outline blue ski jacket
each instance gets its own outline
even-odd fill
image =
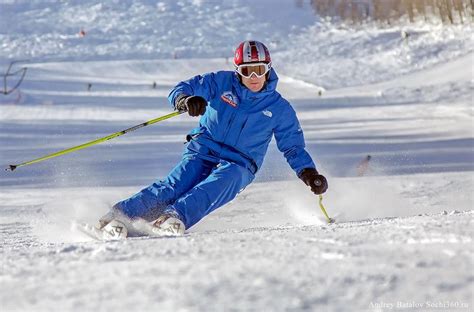
[[[200,96],[207,100],[208,104],[205,114],[201,116],[199,126],[191,131],[187,136],[189,143],[187,148],[191,151],[212,159],[219,158],[237,163],[248,168],[254,175],[261,166],[273,135],[275,136],[277,146],[297,175],[305,168],[316,168],[305,148],[304,136],[295,112],[291,105],[275,90],[279,79],[276,73],[272,68],[269,77],[263,89],[259,92],[253,92],[244,86],[239,80],[236,73],[232,71],[222,71],[196,76],[188,80],[180,82],[169,94],[168,99],[174,108],[175,100],[181,95],[193,95]]]

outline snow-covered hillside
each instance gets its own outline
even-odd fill
[[[137,311],[369,311],[407,310],[468,311],[473,309],[473,246],[474,136],[472,104],[474,39],[471,25],[447,27],[418,24],[379,28],[371,24],[356,29],[316,19],[305,0],[300,7],[293,1],[215,1],[1,1],[0,62],[3,69],[12,60],[29,59],[26,78],[18,90],[8,95],[0,95],[0,166],[6,167],[113,133],[172,111],[165,97],[176,82],[200,73],[232,68],[230,62],[235,44],[250,37],[267,42],[273,53],[275,68],[280,77],[278,90],[292,103],[301,121],[309,150],[322,172],[328,176],[330,188],[324,196],[324,205],[338,223],[326,225],[315,197],[297,178],[273,143],[256,180],[238,198],[199,223],[180,238],[142,239],[103,243],[93,242],[74,229],[74,221],[95,222],[110,206],[166,174],[180,158],[185,134],[197,124],[197,119],[182,115],[93,147],[9,172],[0,171],[0,194],[1,282],[0,311],[102,310]],[[401,30],[411,33],[406,41],[400,35]],[[16,77],[10,77],[7,86],[14,85]],[[77,34],[82,28],[87,32],[83,38]]]
[[[2,43],[0,47],[1,54],[5,56],[43,60],[48,59],[78,60],[91,59],[121,59],[133,57],[151,58],[226,57],[233,54],[233,47],[243,40],[256,37],[266,38],[268,44],[278,44],[290,33],[295,33],[305,26],[312,24],[316,19],[308,4],[298,8],[293,1],[253,0],[191,0],[169,1],[133,0],[105,2],[92,0],[78,1],[2,1],[0,5],[2,10],[2,22],[6,27],[0,31]],[[85,32],[85,36],[80,36],[81,29]]]

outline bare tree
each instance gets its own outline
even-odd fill
[[[427,21],[428,19],[426,9],[426,1],[424,0],[415,0],[414,5],[416,9],[417,13],[423,15],[424,20]]]
[[[412,0],[403,0],[403,5],[405,8],[408,14],[410,22],[414,22],[415,16],[414,8],[414,4]]]
[[[453,11],[452,0],[444,0],[445,5],[445,9],[448,19],[452,25],[453,23],[454,25]]]
[[[453,0],[454,10],[456,10],[458,14],[460,22],[463,23],[464,23],[464,19],[463,15],[465,14],[464,9],[463,3],[462,0]]]
[[[472,20],[474,9],[474,0],[310,0],[311,5],[316,14],[322,17],[329,16],[334,16],[347,21],[351,21],[355,24],[359,24],[370,18],[376,21],[390,24],[407,15],[410,22],[416,21],[417,16],[422,16],[425,21],[436,16],[440,18],[443,23],[448,23],[453,24],[457,22],[463,23],[467,21],[467,16],[471,15],[470,22]],[[301,0],[295,0],[296,5],[301,5]]]

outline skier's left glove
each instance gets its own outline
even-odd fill
[[[187,111],[190,116],[197,116],[202,115],[204,114],[206,110],[207,102],[203,97],[198,96],[194,96],[180,95],[176,100],[176,104],[175,106],[178,111]]]
[[[324,193],[328,188],[328,184],[327,180],[324,176],[319,174],[317,170],[314,168],[304,168],[299,175],[299,177],[306,185],[310,186],[312,192],[317,195]]]

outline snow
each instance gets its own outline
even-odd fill
[[[257,37],[267,38],[267,42],[276,44],[290,33],[295,33],[301,28],[317,20],[307,3],[302,7],[296,7],[292,1],[280,1],[276,7],[274,0],[261,0],[257,2],[250,0],[228,0],[198,1],[192,0],[168,1],[133,0],[104,3],[95,0],[75,1],[33,1],[0,2],[3,24],[10,26],[0,33],[0,54],[9,57],[47,60],[54,59],[125,59],[141,57],[180,58],[217,56],[222,57],[232,56],[234,47],[242,40]],[[78,36],[81,30],[85,30],[85,37]]]
[[[293,76],[322,86],[326,88],[334,88],[378,82],[396,78],[423,69],[427,69],[437,64],[442,64],[457,57],[473,54],[472,36],[472,25],[464,25],[449,27],[442,25],[412,24],[408,26],[392,27],[386,29],[378,27],[363,27],[359,29],[343,25],[335,28],[332,24],[318,23],[293,36],[290,42],[295,48],[284,51],[278,53],[278,60],[282,65],[282,69]],[[307,65],[302,67],[291,66],[296,62],[301,62]],[[409,33],[409,37],[404,39],[401,34],[402,31]]]
[[[1,282],[13,289],[23,289],[15,292],[2,292],[1,299],[6,309],[31,309],[46,310],[59,305],[66,310],[124,310],[153,311],[157,305],[162,311],[187,310],[217,311],[228,310],[316,310],[322,306],[332,310],[377,310],[370,308],[380,303],[407,304],[413,302],[426,305],[443,304],[469,298],[472,281],[465,264],[472,255],[467,246],[471,245],[472,232],[468,230],[472,222],[472,212],[452,215],[432,215],[428,217],[390,218],[351,222],[326,226],[294,226],[260,227],[240,230],[204,231],[173,239],[133,239],[119,242],[58,245],[29,242],[22,242],[30,251],[13,251],[19,256],[16,261],[7,260],[10,275]],[[34,267],[28,256],[35,250]],[[17,226],[6,229],[16,231]],[[464,305],[472,303],[463,300]]]
[[[416,309],[423,310],[473,310],[473,237],[474,141],[472,101],[473,87],[473,42],[471,25],[444,26],[435,24],[392,25],[383,28],[370,24],[354,27],[317,20],[305,1],[300,8],[292,1],[282,1],[266,10],[272,1],[211,1],[113,1],[105,3],[90,0],[61,2],[25,1],[1,1],[0,8],[2,22],[0,59],[3,69],[13,59],[29,59],[27,75],[18,92],[0,96],[0,166],[5,167],[90,141],[171,112],[165,96],[178,81],[199,73],[232,68],[229,60],[236,43],[249,37],[268,42],[274,57],[274,65],[280,77],[279,91],[293,104],[300,119],[311,155],[330,182],[323,203],[336,224],[326,225],[315,196],[296,178],[273,142],[256,181],[230,203],[204,219],[180,238],[138,238],[115,242],[96,242],[73,230],[73,221],[95,222],[110,206],[166,174],[181,157],[185,133],[196,125],[197,119],[183,115],[149,126],[97,146],[8,172],[0,171],[0,235],[1,239],[0,304],[1,311],[99,310],[176,311],[376,311]],[[372,158],[363,177],[359,175],[360,163],[369,154]],[[407,42],[400,38],[401,29],[410,33]],[[87,36],[81,38],[76,34],[84,27]],[[243,23],[252,26],[241,32]]]

